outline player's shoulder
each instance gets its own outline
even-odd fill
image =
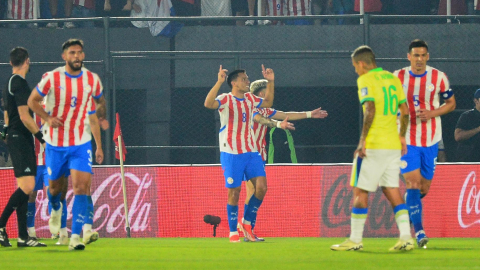
[[[219,95],[218,95],[216,99],[222,100],[221,99],[229,98],[230,94],[228,93],[224,93]]]
[[[405,68],[398,69],[393,72],[394,75],[397,76],[402,72],[406,72],[408,71],[410,67],[403,67]]]
[[[428,66],[426,68],[427,72],[438,72],[438,75],[441,76],[447,77],[446,73],[438,69],[431,66],[426,65]]]
[[[89,76],[93,76],[94,78],[98,79],[100,78],[98,74],[94,72],[93,72],[88,69],[84,67],[82,67],[82,71],[85,75]]]
[[[13,92],[17,91],[22,88],[28,87],[28,83],[27,83],[26,79],[21,76],[17,74],[13,74],[11,78],[9,83],[11,88],[12,93]]]
[[[54,76],[56,74],[65,74],[65,67],[61,66],[63,67],[58,67],[52,70],[46,72],[42,75],[42,79],[48,77]]]

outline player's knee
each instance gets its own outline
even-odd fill
[[[73,184],[73,186],[74,194],[79,195],[85,195],[87,194],[87,190],[89,186],[87,182],[77,182]]]
[[[265,196],[265,195],[267,191],[267,185],[265,184],[259,184],[256,186],[255,193],[255,194],[259,195],[260,194],[264,196]]]

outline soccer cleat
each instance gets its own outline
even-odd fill
[[[60,207],[58,210],[54,210],[52,207],[51,214],[49,221],[49,229],[51,233],[52,234],[56,235],[59,234],[60,229],[61,225],[62,207],[63,207],[62,203],[60,203]]]
[[[49,28],[58,28],[58,23],[54,22],[56,23],[47,23],[46,27]]]
[[[9,241],[8,236],[6,232],[5,228],[0,228],[0,245],[3,247],[12,247],[11,243]]]
[[[18,238],[17,243],[17,247],[46,247],[47,245],[43,243],[39,242],[38,243],[38,239],[34,237],[29,237],[25,240]]]
[[[68,245],[69,250],[83,250],[85,249],[85,245],[79,240],[78,236],[76,237],[72,237],[70,238],[69,247]]]
[[[358,243],[356,243],[350,240],[351,239],[346,239],[343,243],[330,246],[331,250],[336,251],[352,251],[363,250],[363,244],[362,242]]]
[[[231,243],[238,243],[240,242],[239,235],[237,234],[233,235],[232,234],[229,238]]]
[[[429,239],[426,235],[424,231],[425,230],[420,230],[414,235],[416,235],[417,243],[419,247],[425,247],[429,241]]]
[[[53,234],[51,235],[51,239],[57,239],[61,236],[60,235],[58,232],[57,234]]]
[[[259,20],[258,23],[258,25],[270,25],[273,23],[269,20]]]
[[[69,29],[74,28],[76,27],[74,23],[72,22],[65,22],[64,24],[64,28],[68,28]]]
[[[58,239],[57,243],[54,245],[61,246],[65,246],[69,244],[69,242],[68,235],[61,235]]]
[[[409,251],[414,249],[414,244],[413,239],[409,239],[408,241],[399,240],[393,247],[388,250],[390,251]]]
[[[248,20],[245,22],[245,26],[253,26],[255,22],[254,20]]]
[[[255,242],[262,242],[266,240],[263,238],[261,238],[254,234],[255,240]],[[248,238],[244,237],[244,242],[250,242],[250,240]]]
[[[99,239],[99,235],[98,232],[86,231],[85,230],[83,237],[83,243],[85,244],[89,244],[98,240]]]
[[[243,233],[246,238],[250,241],[252,242],[256,242],[253,232],[252,233],[251,225],[247,225],[242,223],[239,223],[240,227],[240,229]]]

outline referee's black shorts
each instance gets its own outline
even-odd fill
[[[31,133],[26,134],[22,132],[17,132],[12,130],[8,132],[7,141],[7,147],[11,157],[14,170],[14,174],[16,178],[27,176],[36,176],[37,169],[35,152],[34,143],[34,139]]]

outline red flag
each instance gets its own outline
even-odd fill
[[[121,136],[122,138],[122,151],[123,161],[125,161],[125,156],[127,152],[124,142],[124,140],[121,129],[120,122],[120,117],[118,113],[116,113],[116,123],[113,140],[115,144],[115,157],[120,160],[119,146],[118,141],[118,137]]]

